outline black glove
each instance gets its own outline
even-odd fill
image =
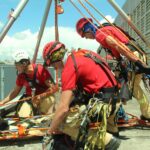
[[[139,73],[141,73],[150,74],[150,67],[145,67],[140,61],[136,61],[135,64],[136,68],[136,72]]]

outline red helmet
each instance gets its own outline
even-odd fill
[[[89,21],[85,18],[81,18],[81,20],[80,18],[76,24],[76,30],[78,34],[82,37],[83,37],[83,31],[84,25],[88,23]],[[94,21],[90,18],[87,18],[92,22]]]
[[[56,51],[62,47],[66,48],[64,47],[66,46],[62,43],[56,41],[52,41],[52,42],[47,43],[44,48],[43,51],[43,58],[45,62],[46,65],[50,65],[50,57],[52,53]]]

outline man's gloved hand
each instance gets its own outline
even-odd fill
[[[144,73],[144,68],[143,64],[139,61],[136,61],[135,64],[135,72],[139,74],[142,73]]]
[[[136,68],[137,66],[136,71],[137,73],[141,73],[150,74],[150,67],[145,67],[140,61],[136,61],[135,64]]]

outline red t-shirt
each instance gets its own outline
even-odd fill
[[[109,78],[101,67],[97,64],[90,58],[88,58],[82,55],[78,55],[78,52],[81,52],[81,50],[77,52],[74,52],[74,54],[77,66],[77,73],[75,69],[73,60],[71,56],[69,56],[62,72],[62,91],[68,90],[72,90],[76,88],[77,83],[80,83],[85,91],[89,93],[97,93],[102,88],[106,88],[111,87],[113,86],[109,79]],[[115,85],[117,84],[115,79],[113,75],[109,69],[107,69],[107,70],[111,77]],[[102,59],[100,56],[95,53],[91,52],[93,54]],[[88,52],[90,52],[89,50]]]
[[[44,68],[41,64],[38,64],[37,66],[36,79],[36,83],[38,83],[38,86],[36,86],[36,94],[40,94],[47,90],[49,87],[48,88],[46,84],[45,86],[45,81],[51,78],[51,76],[48,70]],[[16,85],[18,86],[22,86],[20,87],[24,86],[26,89],[26,93],[29,97],[31,94],[31,89],[29,83],[26,79],[26,76],[22,73],[18,75],[16,81]],[[34,70],[31,74],[26,74],[29,79],[33,79],[34,74]],[[34,64],[32,64],[32,65],[35,70],[36,65]]]
[[[110,26],[106,26],[104,27],[103,27],[98,30],[97,31],[95,37],[97,42],[98,41],[104,48],[108,48],[112,53],[114,57],[118,58],[120,57],[120,53],[114,49],[110,48],[108,44],[106,42],[106,38],[107,36],[111,36],[115,39],[117,39],[121,42],[125,44],[127,44],[129,41],[129,39],[125,36],[119,31],[118,31],[119,29],[114,28],[116,27]]]

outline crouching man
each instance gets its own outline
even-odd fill
[[[96,148],[99,149],[115,150],[119,148],[120,142],[117,138],[106,132],[107,128],[107,118],[113,113],[116,101],[117,93],[117,83],[107,64],[103,60],[99,55],[91,51],[81,49],[77,52],[67,53],[65,46],[63,43],[53,41],[47,44],[44,48],[43,53],[43,57],[45,62],[48,66],[50,65],[56,68],[62,69],[62,77],[61,75],[62,83],[62,91],[59,103],[49,129],[49,134],[52,134],[59,130],[66,134],[71,136],[71,138],[75,140],[75,149],[83,148],[91,150]]]

